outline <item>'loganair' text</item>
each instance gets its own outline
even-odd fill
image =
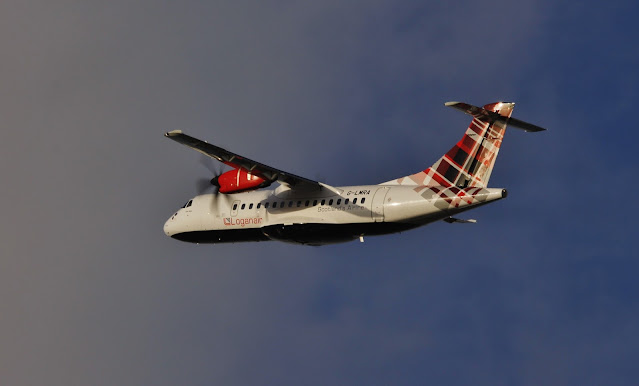
[[[239,226],[243,227],[246,225],[257,225],[261,224],[263,219],[260,217],[256,217],[258,218],[224,218],[224,225],[227,226]]]

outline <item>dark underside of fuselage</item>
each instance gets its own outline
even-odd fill
[[[182,241],[194,243],[226,243],[275,240],[279,241],[309,245],[323,245],[350,241],[363,236],[379,235],[400,232],[414,228],[419,225],[406,223],[397,223],[378,222],[374,223],[336,224],[321,224],[313,223],[305,224],[275,225],[258,228],[248,228],[186,232],[173,235],[172,237]]]

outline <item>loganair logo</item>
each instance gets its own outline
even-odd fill
[[[259,217],[255,217],[257,218],[224,218],[224,225],[227,226],[239,226],[243,227],[247,225],[257,225],[261,224],[263,219]]]

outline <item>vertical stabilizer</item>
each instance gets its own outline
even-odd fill
[[[499,102],[486,105],[482,108],[459,102],[449,102],[445,105],[464,111],[474,117],[461,140],[443,156],[429,168],[418,173],[384,183],[391,185],[418,185],[429,186],[486,187],[490,178],[503,138],[508,123],[515,103]],[[536,131],[537,126],[527,124],[529,131]]]

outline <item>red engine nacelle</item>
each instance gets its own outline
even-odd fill
[[[213,179],[211,183],[219,187],[219,193],[229,193],[238,192],[256,189],[270,185],[271,182],[241,169],[233,169],[235,170],[228,171]]]

